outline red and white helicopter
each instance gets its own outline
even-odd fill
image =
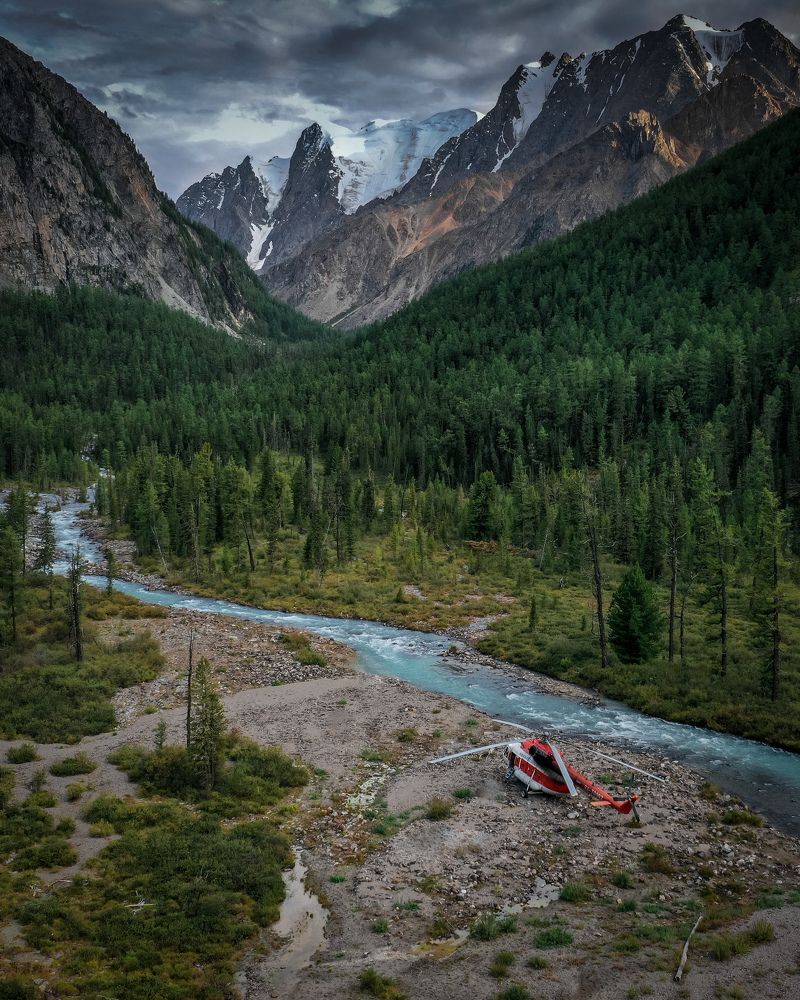
[[[506,780],[517,779],[523,786],[523,796],[527,798],[530,792],[558,796],[577,796],[578,786],[595,797],[591,804],[597,807],[609,806],[622,814],[632,813],[639,820],[636,803],[639,799],[639,795],[632,795],[626,799],[618,799],[565,762],[557,746],[544,737],[529,737],[518,742],[505,741],[474,748],[434,759],[430,763],[440,763],[502,747],[507,766]],[[595,750],[587,750],[596,756],[624,766],[628,769],[662,782],[667,779]],[[492,720],[501,724],[526,731],[524,726],[502,720]]]

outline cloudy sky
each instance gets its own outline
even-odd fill
[[[263,159],[275,153],[289,156],[300,129],[313,120],[357,127],[373,118],[421,117],[456,106],[485,111],[493,104],[502,83],[519,63],[537,58],[544,50],[578,52],[607,47],[645,30],[659,27],[680,9],[677,0],[380,0],[9,0],[0,0],[0,33],[76,85],[89,99],[109,112],[136,141],[151,164],[160,186],[174,196],[204,173],[239,161],[248,151]],[[687,0],[688,11],[725,28],[757,16],[768,18],[797,44],[800,37],[800,4],[795,0]]]

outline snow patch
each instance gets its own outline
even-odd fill
[[[280,201],[288,176],[290,158],[275,156],[265,163],[256,164],[256,173],[260,181],[267,205],[268,214],[272,215]]]
[[[254,270],[258,270],[262,262],[261,251],[267,238],[274,227],[274,221],[268,221],[263,225],[251,224],[251,245],[246,257],[247,264]],[[270,240],[270,249],[272,244]]]
[[[708,86],[714,86],[718,81],[720,75],[734,54],[739,51],[744,41],[744,32],[740,30],[731,30],[717,29],[706,22],[694,17],[683,15],[682,22],[694,35],[700,47],[706,58],[706,67],[707,71],[706,82]]]
[[[425,157],[432,157],[443,144],[477,122],[479,116],[467,109],[457,109],[434,115],[420,122],[404,119],[390,120],[374,119],[356,132],[338,127],[332,136],[332,151],[340,171],[338,198],[345,212],[351,214],[364,204],[378,197],[386,197],[404,185],[416,173]]]

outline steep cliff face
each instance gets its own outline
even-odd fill
[[[765,20],[751,21],[732,31],[721,30],[681,14],[662,27],[602,52],[556,60],[548,54],[515,72],[505,85],[495,108],[474,126],[442,146],[399,193],[378,205],[366,206],[355,218],[348,218],[277,265],[264,278],[277,295],[315,317],[350,327],[382,318],[443,279],[539,240],[559,235],[583,221],[626,202],[702,160],[719,153],[800,104],[800,52]]]
[[[131,141],[114,122],[81,96],[77,90],[5,40],[0,38],[0,285],[47,289],[71,284],[90,285],[133,291],[181,309],[201,319],[236,329],[249,315],[238,272],[239,259],[218,247],[208,253],[202,234],[195,232],[157,189],[148,166]]]

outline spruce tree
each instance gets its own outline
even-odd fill
[[[9,616],[9,628],[11,643],[15,644],[17,640],[17,626],[21,603],[23,576],[22,544],[19,536],[13,528],[5,527],[0,535],[0,586],[4,594]]]
[[[56,555],[56,543],[54,526],[49,509],[46,505],[41,516],[39,532],[40,536],[40,542],[34,565],[35,570],[46,574],[48,582],[48,597],[49,609],[53,609],[53,566]]]
[[[192,713],[191,720],[191,737],[189,749],[190,757],[199,778],[207,790],[213,788],[222,758],[225,724],[224,710],[212,677],[211,663],[204,657],[198,662],[193,681]]]
[[[639,565],[635,564],[628,571],[614,595],[609,612],[610,640],[616,653],[623,662],[640,662],[652,659],[658,650],[663,621],[654,596],[652,587],[647,581]]]

